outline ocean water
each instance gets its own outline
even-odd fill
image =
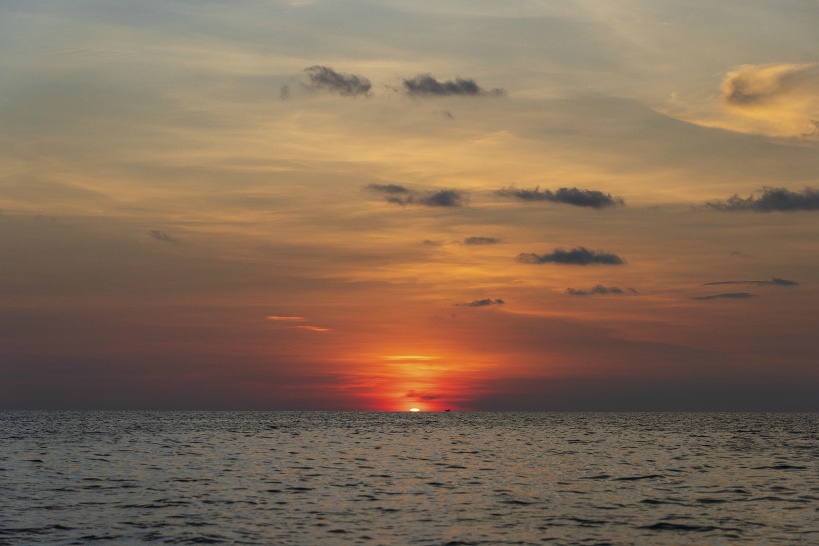
[[[88,543],[385,544],[819,544],[819,414],[524,413],[187,412],[0,412],[0,544],[84,544]]]

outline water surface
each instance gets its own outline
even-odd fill
[[[0,412],[0,544],[115,542],[293,544],[819,544],[819,414],[526,413],[129,412]]]

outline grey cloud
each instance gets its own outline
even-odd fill
[[[768,286],[796,286],[800,284],[795,281],[775,277],[769,280],[749,280],[727,281],[722,281],[706,283],[702,286],[721,285],[745,285]]]
[[[177,242],[175,238],[164,232],[159,230],[153,230],[147,233],[149,236],[156,240],[164,242],[173,243]]]
[[[488,298],[479,300],[475,300],[469,303],[463,304],[459,304],[463,306],[474,307],[483,307],[495,305],[501,305],[505,304],[505,301],[499,298],[494,299]]]
[[[409,194],[410,192],[406,187],[396,184],[369,184],[366,188],[370,190],[387,194],[395,195],[396,194]]]
[[[495,89],[491,91],[486,91],[477,84],[474,79],[468,79],[456,78],[455,80],[443,81],[439,81],[430,74],[420,74],[412,78],[403,80],[403,84],[407,94],[415,96],[448,96],[457,95],[461,96],[498,95],[504,94],[503,89]]]
[[[429,192],[424,194],[411,192],[405,195],[390,195],[386,197],[386,201],[395,204],[403,206],[416,205],[431,207],[459,207],[464,205],[467,199],[467,195],[463,192],[455,190],[442,190],[435,192]]]
[[[637,294],[636,289],[630,288],[624,290],[618,287],[607,287],[599,284],[588,290],[583,290],[571,288],[566,289],[566,293],[573,296],[579,296],[600,295],[607,294],[624,295],[628,293],[631,294]]]
[[[531,189],[519,189],[512,186],[495,191],[496,195],[503,197],[512,197],[525,202],[533,202],[544,201],[567,204],[582,207],[589,207],[598,209],[618,205],[624,205],[624,200],[596,190],[580,189],[576,187],[571,188],[561,187],[557,191],[547,190],[542,190],[538,187]]]
[[[290,97],[290,90],[288,85],[282,85],[280,89],[280,99],[283,100],[288,100]]]
[[[475,236],[464,239],[464,244],[469,245],[489,245],[498,243],[499,241],[498,239],[491,237],[482,237]]]
[[[707,205],[721,211],[754,211],[759,212],[786,211],[806,211],[819,210],[819,190],[807,187],[801,192],[796,192],[783,188],[763,187],[759,192],[759,196],[752,195],[746,198],[735,195],[725,200],[708,202]]]
[[[733,293],[724,293],[720,294],[703,296],[694,297],[691,299],[698,300],[728,299],[745,299],[750,298],[756,295],[745,292],[735,292]]]
[[[439,399],[440,395],[428,393],[421,391],[410,390],[406,393],[405,397],[417,400],[422,400],[429,401]]]
[[[612,253],[591,251],[582,246],[571,250],[555,249],[552,253],[540,255],[533,253],[522,253],[518,255],[517,260],[522,263],[533,264],[555,263],[559,264],[580,265],[584,266],[593,264],[618,265],[626,263],[621,257]]]
[[[417,198],[418,203],[426,206],[435,207],[456,207],[461,206],[465,203],[466,196],[464,193],[456,190],[442,190]]]
[[[343,96],[350,96],[367,95],[372,87],[370,80],[361,76],[350,74],[341,74],[328,67],[316,65],[304,69],[310,79],[312,87],[317,88],[321,88],[338,93]]]
[[[467,199],[467,193],[456,190],[442,190],[424,193],[411,190],[401,185],[395,184],[368,184],[365,189],[384,194],[387,202],[401,206],[416,205],[432,207],[458,207],[464,205]]]

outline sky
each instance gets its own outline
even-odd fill
[[[237,0],[232,2],[3,0],[0,14],[0,409],[472,410],[613,411],[819,411],[819,32],[819,1],[519,0]]]

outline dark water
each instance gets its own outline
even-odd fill
[[[339,413],[161,412],[0,412],[0,544],[153,542],[166,543],[333,544],[819,544],[819,414]]]

